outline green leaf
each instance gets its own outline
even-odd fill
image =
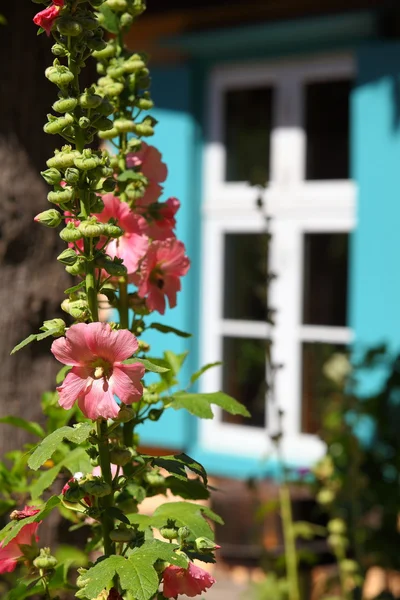
[[[27,345],[37,339],[37,334],[31,334],[26,338],[14,347],[10,354],[14,354]]]
[[[64,380],[67,374],[72,368],[72,366],[68,365],[64,365],[58,372],[56,376],[56,384],[61,384]]]
[[[117,178],[120,182],[132,181],[136,180],[137,181],[141,181],[145,182],[146,180],[143,174],[142,174],[131,169],[127,169],[122,172]]]
[[[65,290],[64,293],[65,294],[71,294],[85,287],[85,279],[78,284]]]
[[[214,404],[220,407],[227,412],[233,415],[240,415],[246,417],[250,417],[250,413],[243,405],[233,398],[222,392],[206,393],[198,393],[200,394],[181,392],[177,392],[172,399],[171,406],[176,410],[185,409],[192,414],[198,417],[212,419],[214,415],[211,409],[211,405]]]
[[[204,536],[214,540],[213,531],[204,517],[206,517],[218,523],[223,524],[222,519],[208,507],[188,502],[173,502],[169,503],[165,503],[158,507],[151,518],[151,525],[159,528],[165,525],[168,519],[175,519],[178,526],[187,526],[191,531],[195,538]]]
[[[176,354],[171,351],[166,351],[164,354],[165,359],[169,364],[174,375],[178,375],[188,355],[188,351],[180,354]]]
[[[187,468],[202,478],[205,486],[207,483],[207,473],[202,465],[187,455],[183,453],[179,455],[172,455],[157,457],[153,458],[153,464],[162,468],[166,469],[169,473],[173,473],[176,477],[184,481],[188,480],[186,469]]]
[[[37,36],[38,36],[44,33],[46,31],[41,27],[40,27],[37,32]]]
[[[46,338],[54,335],[57,334],[59,335],[59,330],[58,328],[54,328],[46,331],[37,335],[36,339],[38,340],[36,341],[40,341]]]
[[[148,371],[156,373],[163,373],[168,371],[170,369],[160,366],[159,366],[146,359],[145,359],[134,358],[123,361],[123,364],[127,364],[140,363],[144,365],[147,371]]]
[[[13,416],[7,416],[0,419],[0,423],[3,423],[11,425],[15,427],[20,428],[32,434],[42,438],[45,436],[45,432],[39,424],[35,422],[31,422],[19,417]]]
[[[104,3],[100,7],[100,11],[103,15],[104,19],[102,22],[102,27],[111,33],[118,34],[119,32],[119,21],[117,15]]]
[[[152,323],[149,327],[149,328],[154,329],[162,333],[173,333],[179,337],[188,338],[192,336],[192,334],[185,332],[184,332],[173,327],[158,323]]]
[[[170,476],[166,478],[166,485],[174,496],[178,496],[187,500],[205,500],[210,497],[210,493],[201,481],[197,478],[184,481],[174,476]]]
[[[52,485],[62,468],[68,469],[72,475],[78,471],[87,472],[91,472],[91,467],[89,459],[85,449],[81,447],[78,447],[71,451],[67,450],[67,455],[53,467],[42,472],[39,477],[31,486],[31,494],[33,499],[40,498],[41,494]]]
[[[199,370],[192,375],[190,379],[190,384],[192,384],[200,378],[203,373],[212,368],[222,365],[222,362],[215,362],[213,363],[209,363],[204,366]]]
[[[90,433],[93,429],[93,424],[86,422],[74,427],[65,426],[55,431],[48,436],[38,445],[33,453],[28,460],[28,464],[31,469],[36,470],[50,458],[64,439],[76,444],[80,444],[89,438]]]
[[[109,516],[124,523],[129,525],[131,523],[130,522],[128,518],[121,510],[114,506],[107,508],[105,511]]]
[[[5,546],[17,536],[19,532],[25,525],[44,520],[47,515],[61,502],[59,496],[52,496],[41,508],[37,514],[19,521],[11,521],[0,531],[0,541],[3,542],[2,546]]]

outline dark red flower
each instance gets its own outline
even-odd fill
[[[64,0],[53,0],[53,4],[50,5],[45,9],[36,14],[33,20],[34,23],[45,30],[47,35],[49,36],[55,20],[58,16],[61,7],[64,6]]]

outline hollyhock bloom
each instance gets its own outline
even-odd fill
[[[190,597],[194,597],[204,592],[215,583],[215,579],[206,571],[190,562],[187,569],[173,565],[168,566],[163,573],[163,595],[167,598],[177,598],[179,594],[184,594]]]
[[[154,240],[163,240],[175,237],[174,230],[176,223],[175,215],[180,207],[180,201],[176,198],[172,197],[163,203],[157,203],[148,207],[148,212],[145,220],[144,216],[140,218],[140,225],[142,230],[146,235]]]
[[[41,511],[37,508],[33,506],[25,506],[24,509],[20,510],[21,511],[15,510],[11,513],[10,518],[13,520],[18,520],[18,521],[28,517],[33,516]]]
[[[145,257],[142,261],[139,274],[133,280],[138,287],[138,295],[143,298],[146,297],[146,302],[148,307],[151,311],[156,310],[164,315],[166,305],[165,295],[167,297],[171,308],[176,307],[176,300],[177,292],[181,289],[180,278],[186,274],[191,263],[185,253],[185,248],[183,243],[173,238],[162,241],[156,241],[151,244]]]
[[[57,360],[72,367],[61,386],[57,388],[59,395],[59,404],[66,409],[70,409],[76,401],[85,416],[93,420],[100,418],[115,418],[118,414],[120,408],[114,398],[114,393],[124,404],[131,404],[142,398],[143,390],[141,382],[145,370],[141,363],[123,364],[122,361],[131,357],[138,350],[138,343],[136,337],[127,330],[112,330],[108,323],[79,323],[71,326],[64,337],[57,338],[53,343],[51,349]]]
[[[7,573],[14,571],[20,558],[24,557],[20,546],[25,545],[32,545],[33,540],[38,542],[37,530],[40,523],[32,523],[24,525],[22,528],[13,540],[10,541],[7,545],[3,546],[3,543],[0,543],[0,574]]]
[[[128,168],[132,168],[139,167],[144,176],[148,179],[149,184],[143,197],[137,203],[137,205],[146,206],[157,201],[161,194],[163,189],[160,183],[164,182],[168,173],[166,164],[162,162],[162,158],[161,154],[155,147],[142,142],[141,149],[137,152],[127,154],[126,164]]]
[[[92,475],[97,477],[101,477],[102,475],[101,468],[99,465],[92,470]],[[116,474],[118,469],[118,466],[114,464],[111,464],[111,471],[112,477],[115,477]]]
[[[119,198],[110,193],[103,196],[104,208],[102,212],[95,215],[100,222],[107,223],[111,218],[115,219],[120,227],[124,230],[124,234],[119,238],[111,240],[107,247],[107,254],[112,258],[116,257],[121,259],[129,274],[134,273],[137,269],[140,261],[147,252],[149,241],[141,229],[139,223],[140,217],[132,212],[126,202],[122,202]]]
[[[64,6],[64,0],[53,0],[53,3],[43,10],[36,14],[32,21],[38,26],[41,27],[45,30],[47,35],[49,36],[55,20],[58,16],[61,7]]]

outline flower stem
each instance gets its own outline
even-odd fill
[[[110,461],[107,421],[101,418],[97,420],[97,430],[99,457],[99,461],[103,479],[107,483],[112,487],[112,477]],[[113,491],[110,494],[99,499],[100,506],[103,511],[101,515],[101,520],[103,536],[104,554],[107,556],[115,553],[114,545],[110,537],[110,533],[114,526],[113,518],[107,513],[107,509],[113,506]]]
[[[293,526],[293,520],[291,504],[290,491],[288,485],[284,482],[280,485],[279,493],[280,497],[281,517],[282,521],[285,546],[286,564],[287,576],[289,584],[289,600],[300,600],[298,574],[297,556],[296,552],[295,537]]]

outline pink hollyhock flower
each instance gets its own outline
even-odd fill
[[[14,571],[19,560],[23,557],[23,553],[21,549],[21,545],[32,545],[33,541],[38,541],[37,530],[39,523],[32,523],[24,525],[22,528],[13,540],[10,541],[8,545],[3,546],[3,543],[0,543],[0,574],[7,573]]]
[[[118,239],[111,240],[107,246],[107,254],[112,258],[116,257],[121,259],[129,274],[134,273],[137,269],[140,261],[146,254],[149,244],[149,239],[142,233],[139,223],[140,217],[132,212],[127,203],[109,193],[103,196],[104,208],[102,212],[95,215],[100,222],[106,223],[112,218],[117,220],[119,226],[124,230],[124,234]]]
[[[164,240],[170,238],[175,237],[174,230],[176,223],[175,215],[180,207],[179,199],[171,197],[165,203],[157,203],[149,206],[146,214],[146,218],[141,217],[140,224],[142,230],[146,235],[154,240]]]
[[[114,398],[114,393],[124,404],[131,404],[142,398],[143,390],[141,382],[145,370],[141,363],[123,364],[124,360],[129,358],[138,350],[138,343],[136,337],[127,330],[112,330],[108,323],[79,323],[71,326],[68,330],[65,337],[60,337],[53,342],[51,349],[57,360],[64,364],[72,366],[63,383],[57,390],[59,394],[59,404],[66,409],[70,409],[76,401],[85,416],[93,420],[100,418],[115,418],[118,414],[120,408]]]
[[[132,168],[139,167],[144,176],[148,179],[149,183],[144,196],[137,201],[137,205],[146,206],[157,201],[161,194],[163,189],[160,183],[164,182],[168,173],[166,164],[162,162],[162,158],[161,154],[155,147],[142,142],[141,148],[137,153],[128,153],[126,163],[128,168]]]
[[[156,241],[151,244],[147,253],[141,264],[140,270],[140,274],[133,279],[134,283],[138,286],[138,295],[143,298],[146,297],[146,302],[148,307],[151,311],[156,310],[164,315],[166,305],[165,295],[167,297],[171,308],[176,307],[176,300],[177,292],[181,289],[180,278],[186,274],[191,263],[185,253],[185,248],[183,243],[173,238],[162,241]]]
[[[41,27],[45,30],[47,35],[49,36],[55,20],[58,16],[61,7],[64,6],[64,0],[53,0],[53,3],[43,10],[36,14],[32,21],[38,26]]]
[[[15,510],[11,513],[10,518],[13,520],[18,520],[18,521],[28,517],[33,516],[41,511],[37,508],[33,506],[25,506],[24,509],[20,510],[21,511]]]
[[[215,579],[207,572],[201,568],[196,566],[190,562],[187,569],[173,565],[168,566],[163,573],[163,595],[167,598],[177,598],[179,594],[184,594],[190,597],[194,597],[204,592],[215,583]]]
[[[92,470],[92,475],[97,477],[101,477],[102,475],[101,467],[99,465]],[[118,469],[118,466],[114,464],[111,464],[111,471],[112,477],[115,477]]]

